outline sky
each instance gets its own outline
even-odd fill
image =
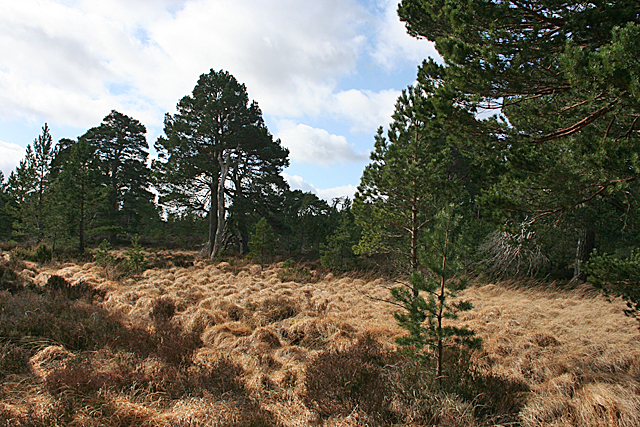
[[[0,167],[6,178],[24,156],[26,146],[38,137],[45,122],[49,125],[53,139],[76,138],[97,125],[114,109],[145,124],[152,158],[155,154],[153,144],[163,132],[163,115],[175,113],[176,102],[192,92],[199,76],[212,70],[226,70],[246,86],[250,98],[258,103],[270,132],[290,150],[290,166],[282,173],[292,188],[312,192],[325,199],[354,194],[374,143],[377,127],[389,125],[396,100],[402,90],[415,82],[417,69],[424,58],[438,56],[431,42],[410,37],[396,15],[397,1],[388,0],[0,0]]]

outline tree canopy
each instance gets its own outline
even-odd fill
[[[640,147],[640,63],[640,4],[634,0],[580,2],[551,0],[520,1],[516,0],[403,0],[397,9],[410,35],[434,41],[443,63],[430,59],[420,66],[418,79],[420,86],[439,99],[437,117],[448,135],[485,174],[486,180],[477,198],[487,216],[499,223],[526,221],[530,224],[552,217],[554,222],[569,220],[577,230],[579,245],[594,241],[593,214],[597,211],[624,218],[621,223],[637,222],[632,213],[637,205],[638,154]],[[582,261],[592,246],[577,250]]]
[[[159,154],[159,160],[154,162],[156,181],[163,202],[170,208],[201,213],[209,218],[209,234],[205,252],[213,257],[223,249],[227,218],[227,196],[235,203],[242,203],[240,198],[247,198],[271,187],[285,185],[278,173],[288,164],[288,151],[281,147],[279,139],[274,141],[263,120],[261,111],[256,102],[249,103],[246,88],[227,72],[211,70],[208,74],[201,75],[191,95],[184,96],[177,106],[177,114],[165,116],[164,136],[160,137],[155,146]]]
[[[505,174],[498,182],[499,187],[510,186],[510,194],[493,190],[493,197],[500,197],[499,205],[538,214],[563,213],[592,200],[625,190],[637,179],[639,142],[640,76],[640,6],[636,0],[596,1],[585,3],[551,0],[515,1],[403,0],[399,7],[399,16],[406,24],[409,34],[433,41],[444,62],[424,61],[419,73],[419,82],[428,90],[444,97],[454,96],[455,102],[446,116],[451,134],[462,141],[471,141],[477,155]],[[499,114],[491,118],[478,114],[487,111]]]
[[[381,127],[376,137],[374,150],[371,154],[371,162],[365,169],[355,197],[353,208],[356,220],[362,229],[362,237],[356,249],[358,253],[379,252],[397,255],[402,265],[407,265],[412,272],[419,267],[423,233],[438,211],[458,197],[463,187],[458,186],[456,150],[447,144],[446,137],[436,119],[433,99],[420,88],[408,87],[400,97],[386,138]]]

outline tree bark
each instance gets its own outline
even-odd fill
[[[209,185],[211,197],[211,204],[209,212],[209,225],[208,240],[202,249],[201,256],[210,257],[212,253],[217,229],[218,219],[217,209],[218,203],[218,197],[217,193],[218,189],[218,182],[216,178],[212,178]]]
[[[575,262],[574,267],[574,275],[571,282],[578,281],[582,281],[586,280],[586,274],[582,269],[582,265],[588,261],[595,246],[595,232],[592,228],[580,229],[579,237],[577,245]]]
[[[80,206],[79,237],[79,245],[78,249],[80,254],[84,254],[85,248],[85,237],[84,233],[85,225],[85,215],[84,184],[82,190],[82,199],[80,202]]]
[[[215,257],[223,248],[223,243],[224,231],[226,223],[225,192],[225,185],[230,167],[229,163],[230,159],[230,152],[223,155],[221,152],[218,156],[218,161],[220,164],[220,175],[218,183],[217,196],[217,227],[212,251],[211,258]]]

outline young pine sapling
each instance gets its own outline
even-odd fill
[[[429,273],[425,275],[416,270],[412,274],[406,287],[394,287],[391,291],[393,299],[405,310],[394,314],[401,327],[410,333],[397,339],[398,344],[408,347],[415,355],[427,359],[435,356],[436,364],[436,374],[439,381],[444,376],[444,346],[455,345],[475,348],[480,346],[481,340],[475,336],[474,332],[465,326],[456,326],[444,323],[445,320],[456,320],[458,313],[472,309],[472,304],[467,301],[453,301],[459,291],[466,287],[466,281],[454,276],[460,269],[455,245],[454,234],[458,219],[452,213],[449,207],[439,212],[434,219],[432,229],[426,233],[426,249],[423,262]]]

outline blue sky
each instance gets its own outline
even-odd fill
[[[40,134],[42,125],[47,121],[54,139],[75,138],[96,125],[113,109],[137,119],[147,126],[150,148],[161,133],[164,113],[173,113],[178,100],[192,91],[198,76],[211,70],[227,70],[247,86],[250,98],[258,102],[270,131],[290,149],[291,166],[284,173],[291,187],[313,192],[326,199],[353,194],[367,162],[377,127],[388,125],[399,92],[415,81],[417,67],[425,57],[437,55],[430,42],[409,38],[396,14],[397,2],[392,0],[81,0],[22,0],[0,2],[0,168],[7,177],[24,155],[24,148]]]

